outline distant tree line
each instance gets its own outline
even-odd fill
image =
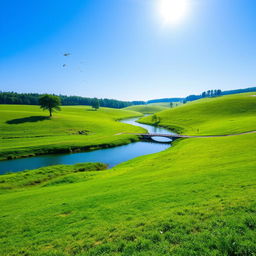
[[[252,87],[250,88],[233,90],[225,91],[221,91],[220,89],[210,90],[206,91],[199,95],[190,95],[184,98],[167,98],[150,100],[146,102],[144,101],[123,101],[111,99],[97,99],[99,103],[99,107],[120,108],[127,107],[133,105],[140,105],[153,103],[164,102],[181,102],[185,103],[189,101],[192,101],[207,97],[215,97],[224,95],[241,93],[250,92],[256,92],[256,87]],[[26,93],[4,92],[0,92],[0,104],[16,104],[35,105],[39,105],[39,99],[43,94],[31,93]],[[92,106],[95,102],[95,98],[90,98],[77,96],[54,95],[60,97],[62,105],[85,105]]]
[[[216,97],[221,95],[222,91],[219,89],[215,90],[217,89],[213,90],[210,90],[203,92],[201,96],[203,97],[201,98],[210,97]]]
[[[217,97],[222,95],[222,91],[220,89],[216,89],[214,90],[210,90],[206,91],[199,95],[190,95],[185,98],[184,98],[182,102],[185,103],[190,101],[194,101],[202,98],[211,97]]]
[[[6,92],[0,92],[0,104],[16,104],[35,105],[39,105],[39,99],[42,95],[43,94],[31,93],[26,93]],[[136,105],[147,104],[143,101],[123,101],[111,99],[97,99],[100,107],[118,108],[122,108],[127,107],[132,105]],[[97,98],[90,98],[77,96],[73,96],[57,95],[60,97],[62,106],[63,105],[86,105],[91,106],[95,103],[95,99]]]
[[[221,91],[220,89],[210,90],[204,92],[200,95],[190,95],[183,99],[183,103],[185,103],[189,101],[194,101],[202,98],[211,97],[215,97],[232,94],[235,94],[248,92],[252,92],[256,91],[256,87],[250,87],[252,88],[238,89],[237,90]]]
[[[220,89],[210,90],[206,91],[199,95],[190,95],[184,98],[166,98],[150,100],[146,103],[148,104],[150,103],[169,102],[180,102],[185,103],[189,101],[193,101],[206,97],[213,97],[225,95],[242,93],[249,92],[256,92],[256,87],[249,87],[251,88],[240,89],[224,91],[218,90]]]

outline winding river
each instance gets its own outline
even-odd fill
[[[142,141],[131,143],[126,145],[118,146],[113,148],[101,149],[93,151],[69,154],[59,154],[45,155],[33,157],[10,160],[0,161],[0,174],[19,171],[35,169],[46,166],[62,164],[73,164],[85,162],[100,162],[108,164],[109,167],[112,167],[118,164],[139,156],[146,155],[159,152],[164,150],[168,148],[172,144],[166,143],[162,143],[170,141],[166,138],[161,138],[157,137],[155,142],[148,142]],[[123,119],[121,122],[134,125],[139,126],[145,129],[150,133],[167,134],[174,134],[174,133],[164,128],[148,125],[137,123],[138,118]]]

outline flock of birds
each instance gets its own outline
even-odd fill
[[[71,55],[71,53],[64,53],[63,56],[67,57]],[[62,67],[67,67],[67,64],[63,64]]]
[[[63,54],[64,57],[68,57],[72,54],[68,52],[67,52]],[[62,63],[62,67],[65,68],[68,66],[65,62],[63,65]],[[79,67],[79,71],[82,72],[81,67]],[[82,62],[81,60],[80,64],[84,64],[83,60]]]

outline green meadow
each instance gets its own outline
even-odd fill
[[[143,131],[144,129],[117,122],[117,120],[130,117],[139,116],[142,114],[133,111],[104,108],[94,111],[91,107],[83,106],[63,106],[61,111],[53,114],[53,118],[49,119],[48,112],[43,112],[38,106],[16,105],[0,105],[0,113],[1,117],[0,124],[1,135],[0,136],[0,159],[10,159],[25,156],[30,156],[49,153],[57,153],[70,152],[115,146],[128,143],[139,139],[135,136],[131,135],[124,135],[116,136],[116,134],[124,132],[131,132],[131,133]]]
[[[157,114],[157,115],[160,120],[159,125],[176,130],[181,133],[192,135],[212,135],[233,134],[242,132],[251,131],[256,129],[256,100],[255,93],[244,93],[242,94],[238,94],[216,98],[207,98],[188,103],[172,109],[167,110]],[[153,124],[152,117],[145,117],[139,120],[143,123]]]
[[[98,255],[173,256],[256,256],[256,250],[256,133],[230,137],[181,139],[175,141],[172,147],[159,153],[136,158],[106,171],[104,164],[84,164],[72,166],[53,166],[30,171],[3,175],[0,180],[1,229],[0,246],[0,254],[6,256],[22,255],[41,256],[94,256]],[[160,119],[159,125],[173,128],[185,134],[225,134],[238,133],[256,130],[256,97],[251,93],[205,99],[160,112],[156,114]],[[103,109],[99,113],[105,118],[107,125],[116,124],[115,131],[107,131],[112,135],[109,139],[123,140],[123,135],[113,136],[119,131],[140,129],[118,123],[112,120],[134,115],[134,112],[122,112]],[[54,120],[47,120],[49,127],[57,122],[63,126],[59,128],[64,134],[71,120],[84,118],[84,108],[68,107],[61,113],[55,114]],[[18,114],[19,118],[31,116],[37,107],[22,106],[23,113]],[[2,107],[5,108],[6,120],[18,118],[13,106],[13,113],[8,105]],[[6,124],[5,137],[22,131],[9,129],[11,124]],[[141,119],[141,122],[152,123],[151,116]],[[111,114],[111,118],[106,118],[108,110]],[[76,126],[82,128],[79,120]],[[88,130],[93,131],[88,123]],[[31,135],[37,132],[31,130]],[[42,128],[42,132],[48,133]]]
[[[139,112],[143,114],[151,114],[159,112],[170,108],[170,103],[151,103],[153,104],[137,105],[131,106],[124,108],[127,110],[129,110]],[[174,106],[178,105],[178,103],[174,103]]]

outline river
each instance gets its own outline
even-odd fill
[[[55,154],[38,156],[34,157],[17,159],[0,161],[0,174],[19,171],[35,169],[46,166],[62,164],[73,164],[87,162],[100,162],[108,164],[110,168],[120,163],[127,161],[136,157],[150,154],[159,152],[165,150],[172,145],[169,143],[161,143],[171,141],[166,138],[161,138],[154,138],[157,142],[149,142],[141,141],[128,144],[111,148],[95,150],[94,151],[77,153],[69,154]],[[138,126],[142,127],[150,133],[167,134],[174,134],[174,133],[164,128],[159,127],[155,127],[150,125],[141,124],[136,122],[137,118],[131,118],[129,119],[121,120],[121,122]]]

